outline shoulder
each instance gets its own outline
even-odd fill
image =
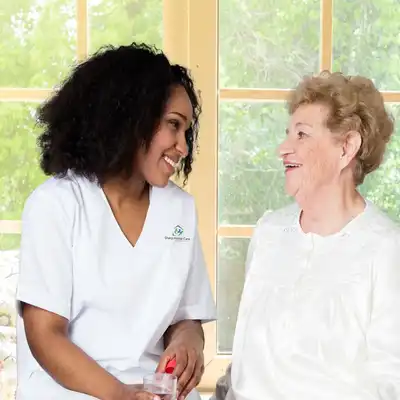
[[[386,213],[370,202],[367,202],[367,209],[362,223],[358,228],[360,237],[359,237],[358,241],[363,244],[369,244],[363,247],[372,252],[377,252],[380,254],[390,247],[396,248],[396,252],[400,252],[400,248],[398,244],[400,237],[400,227],[399,223],[390,218],[387,213]]]
[[[166,193],[176,198],[182,199],[183,201],[187,202],[194,203],[194,199],[192,195],[187,192],[182,188],[172,181],[169,181],[168,185],[164,188]]]
[[[187,212],[189,208],[193,212],[195,212],[195,204],[194,197],[183,189],[173,182],[169,181],[168,185],[162,188],[157,188],[160,195],[163,199],[163,201],[167,201],[176,204],[180,204]]]
[[[266,229],[283,228],[297,225],[298,220],[300,211],[299,207],[295,202],[289,205],[273,211],[271,210],[266,211],[263,215],[258,221],[256,225],[256,231],[262,231]]]
[[[370,211],[368,227],[364,230],[365,234],[368,238],[364,243],[370,245],[363,247],[363,251],[369,253],[373,259],[372,265],[373,277],[375,283],[380,282],[384,284],[381,287],[389,291],[391,287],[398,291],[400,286],[400,227],[398,223],[394,221],[384,212],[375,207]]]
[[[285,232],[292,228],[295,229],[297,228],[300,209],[296,202],[289,205],[273,211],[269,210],[264,213],[262,217],[258,220],[253,233],[250,245],[250,248],[253,250],[257,247],[265,245],[266,241],[273,243],[279,242]]]
[[[81,178],[71,174],[64,177],[52,177],[48,179],[34,190],[30,195],[25,203],[24,212],[25,215],[32,211],[37,212],[42,210],[44,212],[56,209],[64,213],[69,214],[78,206],[83,202],[84,193],[90,185],[95,185],[84,178]]]
[[[400,227],[399,223],[390,218],[386,213],[370,202],[367,202],[367,209],[361,224],[358,224],[355,238],[357,246],[362,246],[362,251],[373,259],[374,273],[381,274],[394,268],[400,273]]]

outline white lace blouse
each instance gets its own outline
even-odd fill
[[[390,400],[400,399],[400,230],[390,219],[368,201],[365,211],[338,233],[327,237],[304,233],[299,224],[300,209],[295,205],[264,216],[259,222],[249,248],[247,264],[247,277],[242,297],[234,343],[232,369],[232,393],[236,400]]]

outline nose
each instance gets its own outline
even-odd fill
[[[287,155],[290,154],[294,153],[294,147],[289,137],[289,135],[288,134],[278,147],[277,150],[278,155],[281,159],[282,158]]]
[[[188,154],[188,147],[186,137],[186,133],[185,131],[181,131],[177,136],[177,139],[176,148],[182,158],[185,158]]]

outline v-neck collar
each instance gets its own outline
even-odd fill
[[[154,191],[152,186],[149,186],[149,204],[143,225],[142,230],[136,241],[135,245],[132,244],[122,230],[115,216],[109,201],[103,189],[104,188],[99,187],[101,195],[113,224],[124,242],[125,242],[127,246],[134,250],[140,248],[141,244],[145,239],[146,233],[152,213],[152,209],[154,208]]]
[[[182,216],[182,202],[174,194],[173,186],[170,183],[168,186],[160,188],[155,186],[151,187],[149,207],[146,216],[142,231],[135,246],[132,245],[123,233],[112,212],[111,207],[102,189],[99,186],[101,202],[103,203],[103,209],[108,219],[113,219],[109,222],[114,235],[123,236],[119,241],[123,248],[128,250],[135,259],[148,264],[153,260],[158,258],[160,254],[164,252],[167,247],[171,247],[176,242],[172,240],[168,240],[168,236],[173,232],[174,227],[181,222]]]

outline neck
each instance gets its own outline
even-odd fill
[[[132,177],[131,179],[115,178],[109,179],[103,186],[103,190],[109,200],[111,200],[115,205],[120,206],[126,203],[140,203],[148,200],[149,192],[149,187],[148,183],[141,179],[136,179]]]
[[[301,227],[305,233],[310,232],[325,236],[338,232],[365,209],[365,201],[355,188],[353,184],[349,185],[339,185],[322,187],[317,190],[319,191],[306,199],[303,199],[298,202],[302,210],[300,220]]]

